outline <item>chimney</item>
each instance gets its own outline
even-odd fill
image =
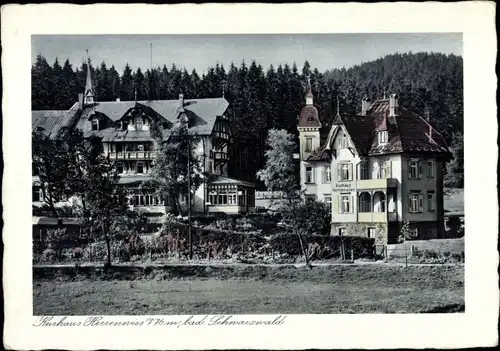
[[[398,106],[398,102],[396,96],[396,94],[391,94],[389,100],[389,116],[392,117],[396,116],[396,110]]]
[[[428,107],[426,106],[424,110],[424,116],[426,121],[429,122],[430,120],[430,112]]]
[[[371,105],[372,104],[368,101],[367,97],[364,97],[362,100],[361,114],[362,116],[366,116],[367,115],[367,111],[370,109]]]
[[[182,110],[184,106],[184,97],[183,93],[180,93],[179,96],[179,109],[181,109]]]
[[[120,102],[121,101],[119,97],[117,99],[116,97],[116,102]]]
[[[79,106],[78,106],[80,110],[83,110],[83,93],[79,93],[78,96],[78,102]]]

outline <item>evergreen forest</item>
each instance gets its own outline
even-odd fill
[[[254,61],[234,63],[227,67],[217,63],[201,74],[181,68],[182,63],[150,69],[133,69],[127,64],[123,72],[118,72],[114,66],[109,67],[105,62],[95,65],[90,63],[97,101],[133,101],[137,93],[137,100],[178,99],[181,92],[186,99],[224,97],[229,101],[234,124],[235,144],[229,170],[231,176],[258,183],[255,173],[265,165],[265,142],[268,130],[275,128],[297,134],[296,124],[300,110],[304,104],[307,81],[310,79],[316,105],[323,125],[329,126],[339,104],[341,114],[354,114],[360,111],[362,98],[366,96],[372,101],[397,92],[400,104],[423,116],[428,110],[433,125],[443,134],[449,146],[457,138],[463,138],[463,60],[461,56],[432,53],[396,53],[376,60],[345,68],[328,70],[321,72],[305,61],[300,68],[296,63],[265,67]],[[86,73],[86,64],[75,65],[67,60],[63,64],[57,59],[51,65],[42,55],[38,55],[31,69],[32,81],[32,110],[57,109],[69,109],[78,99],[78,93],[83,92]]]

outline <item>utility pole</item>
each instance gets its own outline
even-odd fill
[[[192,234],[191,213],[191,184],[190,175],[191,177],[190,167],[191,149],[190,140],[189,129],[187,133],[188,147],[188,157],[187,164],[188,170],[187,168],[188,178],[188,231],[189,253],[189,257],[191,261],[193,258],[193,251]]]
[[[153,47],[151,42],[150,45],[150,68],[152,74],[152,55]]]

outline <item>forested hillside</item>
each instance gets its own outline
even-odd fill
[[[300,70],[296,64],[264,68],[256,62],[245,62],[227,67],[217,64],[201,75],[194,70],[189,72],[176,66],[134,71],[127,65],[124,71],[119,74],[113,66],[108,67],[104,61],[97,67],[91,66],[98,101],[134,100],[134,91],[137,91],[137,100],[174,99],[182,92],[187,99],[196,98],[221,97],[224,91],[234,113],[236,149],[229,172],[251,181],[256,181],[255,173],[264,165],[265,137],[270,128],[283,128],[296,134],[297,117],[304,102],[307,77],[310,77],[316,104],[323,122],[327,125],[335,113],[338,99],[341,114],[354,114],[360,110],[361,100],[365,95],[372,100],[383,97],[384,93],[398,93],[401,105],[408,107],[422,115],[427,108],[432,122],[451,145],[454,133],[463,134],[463,59],[459,56],[430,53],[409,53],[389,55],[379,59],[349,68],[337,69],[320,72],[306,61]],[[32,109],[69,109],[77,100],[78,93],[83,91],[86,68],[84,64],[75,68],[67,59],[62,66],[57,59],[51,66],[43,56],[38,56],[32,68]]]

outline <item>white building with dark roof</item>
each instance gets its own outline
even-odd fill
[[[227,178],[227,165],[233,140],[231,123],[232,117],[228,101],[223,98],[185,99],[181,93],[178,100],[126,101],[114,101],[100,102],[96,101],[91,74],[87,64],[87,73],[84,93],[79,95],[79,100],[67,111],[32,111],[32,130],[42,131],[52,139],[60,138],[63,130],[75,128],[83,131],[85,137],[96,136],[100,138],[103,144],[104,153],[114,161],[120,177],[119,183],[128,188],[130,195],[130,205],[136,209],[151,212],[164,212],[172,199],[165,199],[143,185],[148,184],[155,157],[154,140],[150,132],[150,127],[153,122],[159,122],[164,139],[169,139],[170,129],[178,121],[181,114],[188,120],[189,135],[196,135],[199,140],[196,150],[202,161],[203,172],[214,175],[216,180],[209,186],[203,183],[192,197],[191,208],[194,213],[239,213],[252,212],[255,207],[255,186],[250,183]],[[36,177],[34,174],[34,200],[42,200],[36,189]],[[187,207],[187,195],[181,194],[180,205]]]
[[[331,234],[373,237],[377,243],[392,243],[397,241],[403,223],[408,221],[414,238],[440,238],[444,230],[443,173],[445,163],[450,157],[450,152],[442,135],[425,119],[399,105],[395,95],[369,103],[365,98],[362,102],[362,111],[356,116],[342,116],[338,110],[325,142],[320,141],[321,124],[317,110],[314,106],[312,94],[309,89],[306,99],[306,104],[299,117],[300,169],[301,187],[305,189],[306,195],[330,204],[332,212]]]

